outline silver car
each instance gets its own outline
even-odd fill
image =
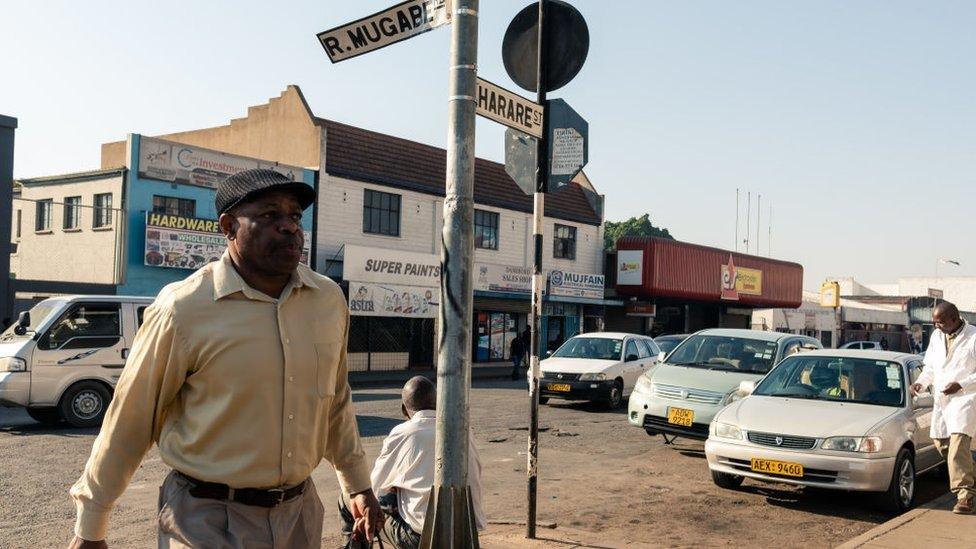
[[[838,490],[877,492],[884,507],[896,513],[910,508],[914,502],[916,476],[942,464],[929,433],[933,402],[931,394],[911,397],[908,388],[920,375],[924,364],[919,356],[893,352],[858,350],[818,350],[786,358],[758,383],[744,382],[739,392],[746,395],[716,414],[704,449],[714,482],[724,488],[738,488],[744,478]]]

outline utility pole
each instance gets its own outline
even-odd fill
[[[736,188],[736,202],[735,225],[734,247],[734,251],[738,252],[739,240],[738,232],[739,228],[739,188]]]
[[[761,225],[761,194],[758,194],[757,201],[757,236],[755,244],[756,255],[761,255],[760,237]]]
[[[6,328],[8,322],[13,323],[14,293],[11,288],[9,275],[11,244],[12,195],[15,129],[19,126],[17,119],[12,117],[0,115],[0,235],[9,235],[0,239],[0,330]]]
[[[745,246],[745,253],[748,254],[749,252],[749,238],[750,234],[751,206],[751,191],[747,191],[747,225],[745,234],[746,236],[744,240]]]
[[[534,195],[533,227],[534,241],[534,264],[532,282],[532,294],[530,318],[531,329],[529,391],[530,407],[530,422],[527,455],[527,520],[526,537],[533,540],[536,536],[538,474],[538,429],[540,360],[544,344],[541,333],[542,301],[544,284],[542,260],[543,256],[544,213],[545,193],[547,189],[549,160],[548,149],[549,116],[547,101],[547,63],[548,57],[546,27],[547,0],[538,0],[537,93],[537,103],[543,106],[543,133],[537,144],[536,191]]]
[[[452,15],[446,179],[441,254],[441,294],[437,389],[438,405],[435,452],[435,478],[420,546],[425,549],[479,548],[478,537],[468,480],[469,420],[469,398],[471,379],[471,312],[473,305],[472,277],[474,241],[473,232],[476,84],[479,0],[454,0]]]

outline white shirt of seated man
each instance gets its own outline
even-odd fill
[[[420,410],[412,413],[409,420],[395,427],[384,441],[381,453],[376,462],[371,474],[372,486],[379,497],[395,490],[400,517],[417,533],[422,533],[424,522],[434,478],[436,412],[432,410]],[[469,433],[468,477],[477,528],[484,531],[487,523],[482,509],[481,468],[480,460],[473,438]]]

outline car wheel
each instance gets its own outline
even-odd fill
[[[87,428],[100,426],[111,398],[109,391],[99,383],[91,381],[86,381],[75,384],[66,391],[61,400],[60,407],[61,414],[68,423],[74,427]]]
[[[549,399],[549,397],[545,397],[541,396],[539,398],[539,403],[540,405],[544,405],[548,403]]]
[[[614,410],[620,408],[624,402],[622,391],[624,390],[621,382],[617,379],[611,387],[606,403],[609,409]]]
[[[912,454],[907,448],[903,448],[898,454],[888,490],[881,495],[881,505],[886,511],[896,514],[900,514],[910,509],[914,503],[916,487],[916,473]]]
[[[56,408],[27,408],[27,412],[30,417],[40,423],[49,426],[53,426],[61,423],[62,419],[59,410]]]
[[[711,471],[711,475],[714,483],[721,488],[734,490],[739,488],[742,484],[744,480],[743,476],[736,475],[715,471]]]

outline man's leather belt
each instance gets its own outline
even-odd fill
[[[248,488],[234,489],[224,484],[207,482],[199,480],[177,471],[179,475],[188,481],[192,486],[189,490],[190,495],[200,498],[230,501],[258,507],[272,508],[303,494],[307,485],[307,481],[290,488],[282,489],[258,489]]]

